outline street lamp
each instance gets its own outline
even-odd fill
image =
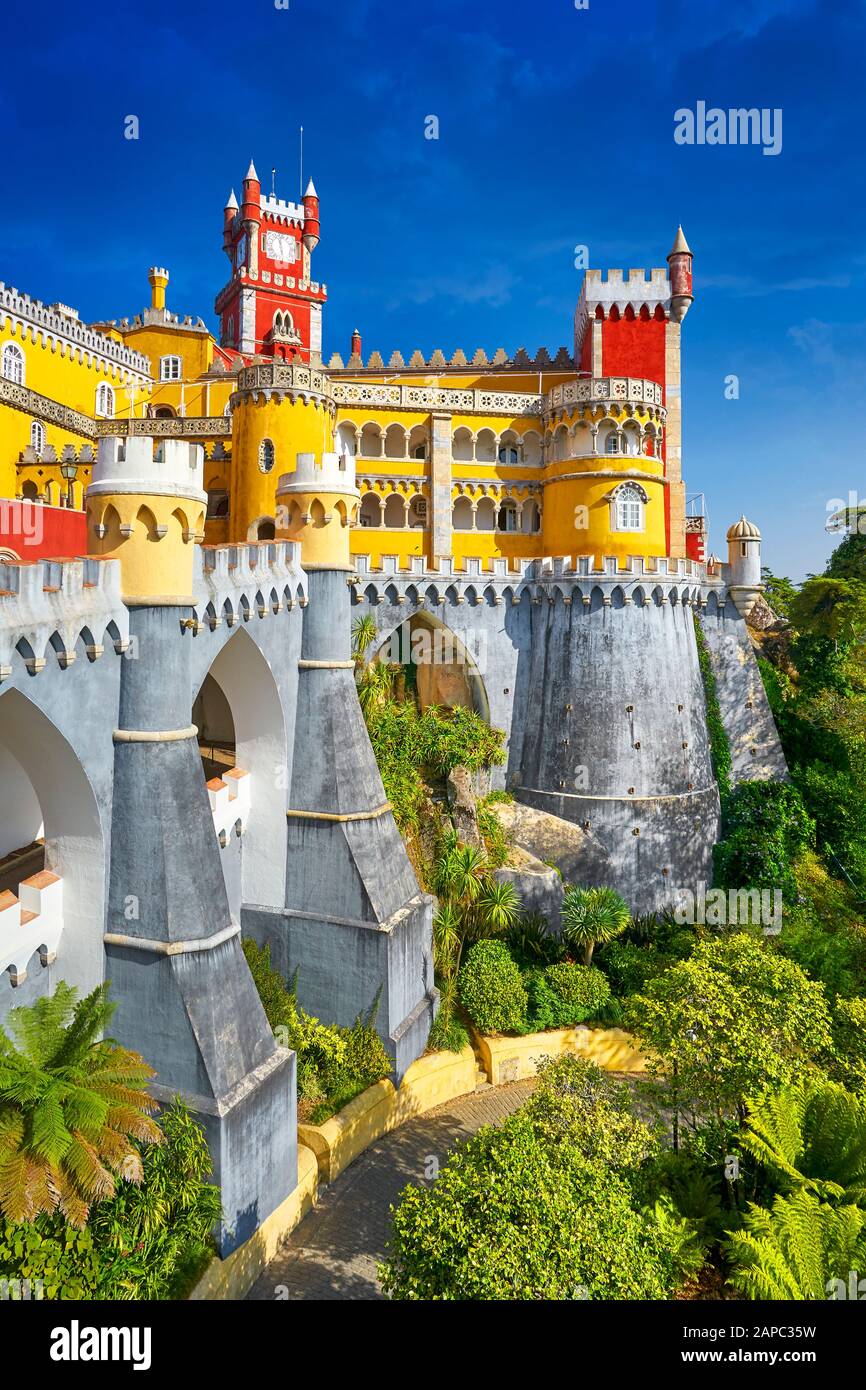
[[[74,497],[74,482],[77,475],[79,464],[74,458],[64,458],[60,464],[60,472],[67,485],[66,508],[74,508],[75,504]]]

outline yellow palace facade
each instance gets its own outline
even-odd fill
[[[357,332],[346,363],[335,353],[325,365],[319,350],[282,350],[294,340],[287,313],[252,353],[213,336],[201,319],[182,318],[167,307],[168,272],[159,266],[149,271],[150,305],[135,319],[86,325],[66,305],[47,305],[0,284],[0,496],[82,508],[98,437],[107,434],[186,438],[205,445],[207,502],[203,539],[213,545],[293,534],[277,498],[280,480],[293,473],[298,453],[353,457],[359,497],[348,516],[351,554],[368,556],[374,568],[387,556],[462,569],[467,558],[521,560],[543,555],[612,557],[624,565],[630,556],[689,555],[681,466],[680,328],[691,299],[691,254],[680,231],[665,271],[587,272],[575,316],[573,348],[527,354],[422,355],[363,358]],[[233,263],[231,284],[247,287],[250,268]]]

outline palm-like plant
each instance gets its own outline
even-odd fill
[[[114,1195],[117,1177],[139,1183],[143,1175],[141,1155],[133,1141],[160,1142],[162,1133],[148,1114],[158,1106],[143,1088],[154,1073],[137,1053],[122,1048],[109,1039],[99,1040],[116,1006],[108,1000],[106,983],[78,1002],[76,990],[60,981],[51,997],[9,1013],[9,1035],[0,1028],[0,1211],[11,1222],[32,1221],[39,1213],[60,1210],[72,1226],[83,1227],[91,1204]]]
[[[357,664],[362,663],[368,648],[376,637],[377,630],[375,620],[371,615],[355,618],[352,627],[352,654]]]
[[[732,1233],[725,1248],[732,1265],[731,1281],[735,1287],[752,1299],[780,1301],[824,1300],[831,1296],[830,1281],[848,1279],[849,1272],[866,1268],[866,1212],[854,1205],[833,1208],[802,1188],[787,1197],[777,1196],[771,1210],[751,1205],[743,1230]]]
[[[826,1200],[840,1200],[866,1206],[866,1100],[827,1080],[820,1079],[800,1083],[749,1104],[747,1123],[741,1137],[744,1148],[769,1169],[784,1192],[803,1188]]]
[[[568,946],[583,949],[585,966],[590,966],[595,945],[608,942],[623,932],[629,923],[631,914],[628,906],[622,897],[612,889],[603,887],[585,889],[570,886],[566,891],[562,908],[562,938]]]
[[[512,885],[495,881],[483,850],[460,843],[454,830],[449,830],[443,838],[434,871],[434,889],[441,902],[434,919],[434,948],[436,967],[444,982],[456,978],[465,944],[503,933],[516,921],[519,913],[519,900]]]

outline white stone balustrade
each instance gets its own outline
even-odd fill
[[[27,977],[27,964],[38,949],[42,966],[48,965],[55,959],[63,927],[63,883],[60,877],[47,870],[42,870],[20,883],[18,896],[10,890],[0,893],[0,970],[9,972],[14,987],[21,984]]]

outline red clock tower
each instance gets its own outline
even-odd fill
[[[231,277],[214,302],[220,318],[220,345],[243,356],[261,355],[316,364],[322,361],[322,310],[326,297],[326,286],[311,278],[311,258],[320,237],[318,196],[311,178],[301,203],[293,203],[264,195],[252,160],[242,185],[242,199],[239,205],[233,189],[223,214],[223,247],[231,263]]]

